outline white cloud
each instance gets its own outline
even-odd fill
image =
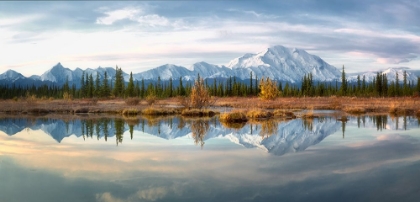
[[[143,24],[154,27],[157,26],[166,26],[170,24],[168,19],[164,17],[154,14],[150,15],[146,15],[137,17],[135,20],[140,23]]]
[[[126,8],[120,9],[112,11],[103,11],[107,9],[106,8],[102,8],[98,9],[98,11],[102,11],[106,16],[97,18],[96,23],[98,24],[107,25],[111,25],[118,21],[124,20],[126,19],[134,22],[138,22],[140,25],[145,26],[155,27],[160,26],[171,26],[172,24],[169,20],[168,18],[155,14],[146,14],[144,10],[137,8],[128,7]],[[176,21],[176,24],[179,24],[179,21]]]
[[[137,8],[122,8],[124,9],[120,9],[112,11],[106,11],[103,13],[107,15],[108,16],[98,18],[96,21],[97,24],[110,25],[117,21],[127,19],[131,20],[135,20],[139,14],[142,14],[143,12],[141,9]],[[102,9],[99,10],[103,10],[103,7]]]

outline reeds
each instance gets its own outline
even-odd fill
[[[246,116],[245,112],[241,111],[232,111],[230,112],[224,113],[220,115],[220,120],[221,122],[230,123],[236,123],[247,122],[248,120],[247,116]]]
[[[274,114],[272,112],[260,109],[252,109],[248,111],[247,110],[246,116],[251,119],[267,119],[273,117]]]

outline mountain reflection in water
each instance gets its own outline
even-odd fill
[[[140,131],[161,138],[169,140],[191,135],[195,144],[203,148],[206,141],[213,138],[225,138],[232,142],[243,146],[247,148],[259,148],[275,155],[283,155],[287,153],[302,151],[309,147],[318,143],[328,136],[341,129],[343,137],[345,139],[345,127],[348,122],[355,123],[356,121],[358,127],[375,127],[379,130],[387,129],[398,130],[405,130],[410,126],[418,125],[417,119],[410,117],[389,117],[385,115],[378,116],[360,116],[341,121],[331,117],[323,117],[312,119],[297,119],[284,121],[272,120],[251,121],[247,124],[231,125],[221,124],[216,117],[208,118],[158,117],[157,116],[143,117],[107,118],[96,118],[64,120],[60,119],[44,118],[29,119],[23,118],[4,118],[0,119],[0,130],[11,136],[25,129],[40,130],[49,135],[59,143],[64,139],[72,135],[85,139],[88,138],[107,141],[114,137],[117,145],[129,140],[124,140],[124,133],[128,131],[132,140],[134,131]]]
[[[306,148],[319,142],[329,135],[340,129],[341,124],[334,119],[330,118],[325,118],[313,120],[306,120],[298,119],[286,121],[267,120],[259,121],[254,121],[239,128],[227,128],[220,123],[216,118],[199,118],[195,119],[191,118],[171,117],[133,117],[129,118],[112,118],[78,119],[69,121],[65,121],[58,119],[14,119],[6,118],[0,120],[0,130],[11,136],[27,128],[34,130],[41,130],[49,135],[59,143],[69,136],[74,135],[78,137],[95,139],[107,141],[114,137],[117,145],[130,140],[124,139],[124,133],[128,131],[132,140],[134,131],[139,131],[165,139],[169,140],[191,135],[195,144],[203,148],[206,141],[213,138],[226,138],[232,142],[248,148],[259,148],[276,155],[282,155],[286,153],[305,150]]]
[[[116,201],[328,201],[416,201],[420,196],[418,189],[420,185],[420,131],[418,119],[413,117],[362,116],[339,120],[333,117],[309,119],[250,121],[246,124],[238,125],[221,124],[217,118],[196,119],[175,117],[83,117],[68,119],[38,118],[0,118],[0,157],[0,201],[95,201],[99,202]]]

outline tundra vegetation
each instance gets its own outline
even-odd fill
[[[1,112],[16,113],[47,113],[51,112],[60,113],[103,113],[126,114],[181,114],[187,116],[212,116],[217,113],[212,111],[208,107],[226,107],[244,109],[243,114],[233,114],[243,121],[245,116],[250,119],[285,116],[290,117],[296,117],[291,111],[295,109],[328,109],[341,110],[348,113],[357,114],[375,112],[389,113],[399,115],[408,114],[419,115],[420,105],[419,101],[420,89],[420,77],[415,81],[407,81],[407,72],[403,73],[401,82],[398,76],[390,82],[385,74],[378,72],[372,82],[367,82],[365,77],[357,77],[357,82],[348,82],[343,66],[341,81],[327,82],[314,82],[311,74],[305,75],[299,85],[285,82],[277,82],[268,78],[259,79],[250,73],[249,82],[241,81],[231,77],[224,80],[210,79],[203,79],[198,75],[194,82],[184,81],[182,77],[175,80],[162,81],[159,77],[155,82],[149,82],[134,80],[131,72],[128,82],[124,82],[122,69],[117,66],[115,75],[112,79],[105,71],[104,75],[83,73],[81,79],[79,87],[74,84],[70,86],[68,78],[63,86],[26,86],[6,85],[0,86]],[[226,117],[226,120],[236,120],[229,117],[226,113],[222,113],[220,117]]]

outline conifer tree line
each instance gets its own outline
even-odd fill
[[[91,74],[83,72],[78,89],[75,84],[70,86],[68,78],[63,86],[50,86],[46,85],[38,86],[16,86],[16,84],[0,86],[0,99],[8,99],[24,97],[30,95],[34,95],[39,98],[49,98],[60,99],[64,97],[69,98],[123,98],[134,97],[145,98],[151,95],[160,98],[164,98],[180,96],[190,96],[194,83],[186,81],[181,77],[174,80],[171,78],[167,81],[162,81],[159,76],[155,82],[147,82],[143,79],[139,80],[134,80],[131,72],[128,83],[124,81],[123,73],[122,69],[117,66],[115,70],[115,76],[110,78],[106,71],[101,76],[98,72],[95,77]],[[402,81],[399,81],[398,72],[394,80],[388,81],[386,74],[378,72],[372,82],[367,82],[365,77],[357,76],[357,82],[349,82],[346,77],[344,66],[343,65],[341,79],[331,82],[314,81],[311,72],[302,78],[302,82],[298,85],[286,82],[276,84],[276,96],[285,97],[306,97],[329,96],[346,96],[369,97],[390,97],[411,96],[420,94],[420,77],[418,77],[416,82],[407,80],[407,72],[404,71]],[[219,80],[215,78],[202,80],[210,96],[224,97],[239,96],[237,97],[256,96],[261,95],[261,91],[267,91],[263,84],[268,83],[273,84],[265,78],[259,78],[251,72],[248,82],[239,80],[235,77],[230,77],[224,80]],[[197,75],[198,80],[201,77]],[[271,87],[270,91],[274,91]]]

